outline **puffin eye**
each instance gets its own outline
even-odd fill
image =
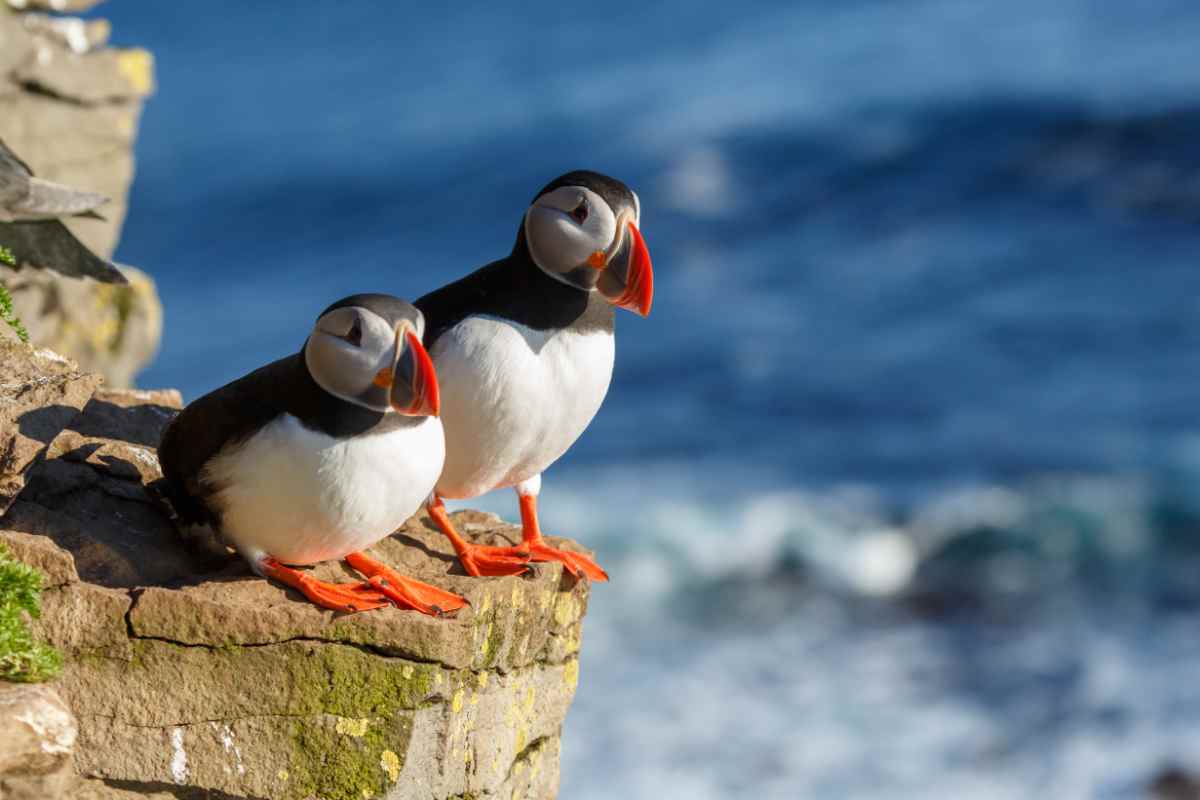
[[[357,347],[361,347],[362,333],[361,321],[357,316],[349,331],[342,337],[351,344]]]
[[[570,212],[570,216],[579,224],[582,225],[588,217],[589,212],[588,205],[586,200],[582,200],[576,208]]]

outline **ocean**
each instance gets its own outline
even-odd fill
[[[190,399],[300,346],[316,314],[335,298],[365,290],[416,297],[508,252],[525,208],[539,187],[569,168],[604,170],[638,190],[657,285],[651,317],[619,316],[616,372],[604,408],[576,446],[543,477],[543,525],[595,548],[614,581],[594,589],[586,624],[581,679],[564,740],[563,798],[1136,798],[1165,766],[1200,767],[1200,370],[1200,6],[1193,0],[874,1],[610,4],[252,4],[213,0],[196,7],[117,0],[92,13],[113,20],[116,41],[154,51],[160,88],[143,116],[130,215],[117,256],[156,278],[167,311],[162,351],[140,384],[178,387]],[[516,519],[515,498],[501,492],[471,503]]]

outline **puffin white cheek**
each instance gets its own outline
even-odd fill
[[[378,348],[360,348],[330,336],[316,333],[305,350],[305,361],[311,375],[318,385],[328,393],[359,404],[370,395],[377,393],[372,391],[374,380],[379,371],[390,367],[391,351],[378,353]],[[386,389],[379,389],[381,393],[386,396]],[[386,408],[386,398],[382,404]]]
[[[561,273],[568,271],[585,262],[590,254],[595,250],[588,231],[578,226],[558,210],[535,205],[529,212],[526,221],[526,237],[530,252],[536,264],[545,271]]]

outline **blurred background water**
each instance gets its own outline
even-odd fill
[[[617,369],[606,405],[582,440],[545,476],[545,526],[594,546],[615,580],[592,593],[578,698],[567,723],[562,795],[567,798],[1136,797],[1164,764],[1200,765],[1200,374],[1195,356],[1200,340],[1200,6],[1193,0],[993,0],[609,4],[256,4],[211,0],[201,8],[125,0],[101,7],[124,44],[144,44],[156,53],[161,90],[146,109],[130,215],[118,256],[153,271],[167,308],[164,348],[141,384],[179,386],[190,399],[300,345],[315,314],[334,298],[361,290],[415,297],[509,251],[526,204],[547,180],[577,166],[613,173],[639,191],[658,290],[650,319],[620,316]],[[503,492],[481,504],[515,519],[515,501]]]

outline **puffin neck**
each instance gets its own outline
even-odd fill
[[[612,329],[613,309],[597,292],[587,292],[550,276],[535,263],[529,250],[522,224],[515,244],[504,266],[506,276],[513,290],[512,301],[501,315],[536,330],[575,328],[580,329]]]
[[[290,392],[288,413],[297,418],[304,427],[338,438],[377,434],[414,426],[424,421],[425,417],[412,417],[396,413],[386,413],[369,409],[333,395],[322,388],[311,375],[304,360],[302,349],[297,359],[297,386],[295,391]]]

